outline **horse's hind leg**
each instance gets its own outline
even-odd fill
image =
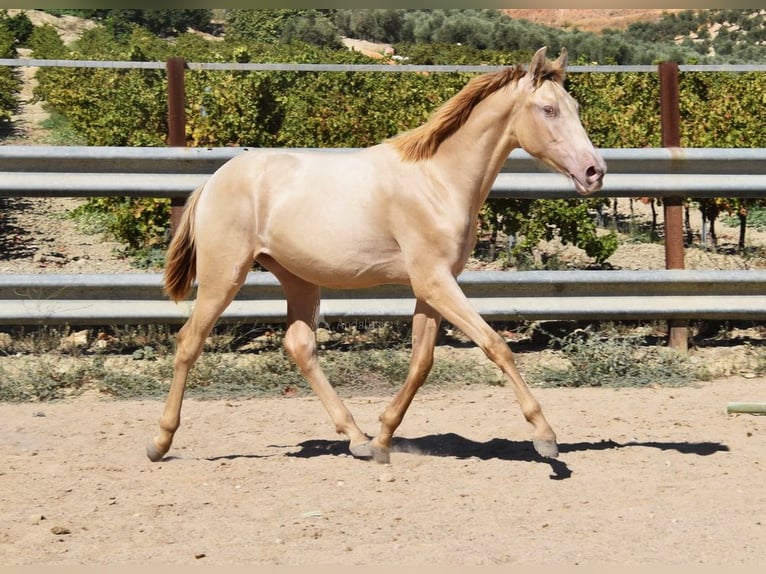
[[[284,340],[285,349],[295,362],[332,419],[337,432],[347,435],[350,442],[349,448],[353,455],[360,458],[369,458],[371,454],[369,448],[369,437],[361,431],[350,412],[327,379],[318,362],[315,330],[316,326],[316,317],[320,300],[320,290],[318,286],[304,281],[286,270],[271,258],[263,258],[260,262],[276,275],[282,285],[288,305],[287,324]]]
[[[381,427],[377,436],[371,441],[370,446],[371,453],[376,462],[387,464],[390,460],[390,450],[393,434],[400,424],[418,389],[423,385],[433,365],[434,349],[441,317],[435,310],[422,301],[418,300],[413,318],[412,331],[412,346],[410,367],[406,380],[392,401],[380,416]]]
[[[238,266],[234,275],[228,277],[223,273],[206,273],[206,278],[200,279],[196,300],[190,317],[178,333],[173,378],[159,423],[160,429],[158,434],[148,442],[146,449],[148,458],[156,463],[169,451],[175,433],[180,424],[180,415],[187,377],[191,368],[202,352],[205,340],[220,316],[229,304],[245,280],[249,265]]]

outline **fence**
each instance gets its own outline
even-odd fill
[[[697,319],[754,320],[766,319],[766,271],[725,271],[662,270],[658,271],[529,271],[525,272],[467,271],[458,276],[460,285],[475,307],[487,320],[500,321],[563,319],[610,320],[644,319],[648,320]],[[187,318],[193,304],[192,300],[176,304],[163,297],[161,273],[135,273],[131,274],[63,275],[0,275],[0,325],[120,325],[153,323],[178,324]],[[386,285],[362,290],[324,290],[319,319],[328,323],[364,320],[409,320],[415,305],[411,289],[405,286]],[[285,320],[286,306],[279,283],[271,273],[252,272],[234,301],[222,315],[221,322],[251,322],[280,323]]]
[[[458,279],[473,305],[489,320],[572,319],[609,320],[625,319],[678,320],[701,319],[740,319],[757,320],[766,318],[766,271],[694,271],[688,270],[626,271],[590,271],[464,272]],[[118,195],[183,198],[219,166],[235,155],[248,152],[246,148],[134,148],[108,147],[0,146],[0,196],[48,196],[73,197]],[[115,275],[0,275],[0,325],[180,323],[188,316],[192,301],[176,305],[163,296],[160,274],[139,273]],[[693,149],[601,149],[609,168],[602,194],[612,197],[725,197],[766,196],[766,149]],[[407,320],[415,305],[408,287],[383,286],[366,290],[325,290],[320,313],[327,322],[364,319]],[[567,178],[550,172],[520,149],[510,154],[491,190],[490,197],[552,198],[577,196]],[[221,320],[277,322],[284,321],[285,304],[277,281],[270,273],[254,272]],[[336,148],[323,153],[344,153]]]
[[[53,146],[0,146],[0,197],[27,196],[70,197],[117,196],[184,198],[224,162],[249,148],[227,148]],[[766,148],[643,148],[639,149],[599,149],[609,166],[602,194],[611,197],[766,197]],[[540,198],[552,199],[578,197],[567,177],[552,172],[521,150],[513,150],[492,187],[489,197]],[[325,153],[342,153],[349,150],[340,148],[316,150]]]
[[[675,243],[666,246],[670,270],[656,271],[465,273],[458,279],[475,305],[488,319],[574,318],[581,319],[668,319],[673,321],[697,318],[760,319],[766,315],[766,275],[759,271],[683,271],[683,245],[680,231],[680,212],[676,210],[682,197],[766,197],[766,149],[679,149],[673,142],[677,137],[677,71],[766,72],[766,66],[679,66],[665,62],[658,66],[568,66],[568,73],[631,72],[660,73],[664,149],[602,149],[609,168],[602,194],[612,197],[665,197],[667,236]],[[0,196],[108,196],[171,197],[176,205],[223,162],[247,149],[50,147],[0,146]],[[154,274],[9,276],[0,278],[0,324],[179,322],[189,313],[190,303],[176,306],[162,297],[160,276]],[[195,63],[173,58],[167,62],[124,62],[12,59],[0,60],[2,66],[141,68],[168,70],[169,145],[182,147],[183,70],[219,69],[253,71],[489,72],[496,66],[386,66],[376,65]],[[569,180],[540,167],[521,150],[512,153],[493,186],[490,197],[545,198],[576,197]],[[412,309],[411,293],[405,288],[388,286],[359,292],[326,292],[322,312],[327,320],[367,317],[396,319],[408,317]],[[283,320],[284,304],[273,276],[254,272],[223,320]],[[344,150],[322,150],[333,154]]]

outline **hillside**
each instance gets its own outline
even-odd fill
[[[588,32],[600,32],[607,28],[621,30],[636,22],[657,22],[669,13],[680,12],[680,9],[502,9],[502,12],[515,19],[523,19],[538,24],[555,28],[570,29],[577,29]]]
[[[766,60],[766,9],[616,9],[501,9],[496,11],[475,9],[393,10],[366,10],[356,9],[310,10],[311,16],[296,14],[287,17],[283,14],[261,15],[253,23],[241,17],[252,10],[216,10],[214,35],[202,34],[208,39],[253,39],[264,33],[270,40],[259,40],[267,44],[301,42],[322,46],[340,39],[348,47],[374,58],[396,51],[400,57],[413,58],[414,50],[422,62],[451,63],[443,60],[476,56],[465,56],[472,50],[492,52],[530,52],[543,44],[568,47],[571,60],[624,64],[647,64],[664,60],[674,60],[682,63],[723,64],[761,63]],[[66,45],[70,44],[83,30],[99,24],[69,15],[58,17],[40,10],[24,10],[34,25],[53,25]],[[429,44],[464,46],[465,52],[440,49],[432,54],[422,47]],[[499,12],[507,16],[507,22],[497,16]],[[294,23],[287,33],[286,21]],[[17,14],[20,9],[11,9],[9,15]]]
[[[554,28],[569,29],[577,29],[588,32],[599,32],[608,28],[621,30],[636,22],[656,22],[669,13],[682,11],[679,9],[502,9],[501,11],[514,19],[523,19],[538,24]],[[69,15],[57,16],[35,9],[24,9],[31,22],[36,26],[49,25],[54,27],[66,44],[76,40],[83,31],[97,25],[95,22]],[[7,9],[12,17],[23,9]]]

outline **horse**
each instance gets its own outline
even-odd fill
[[[564,48],[555,62],[546,58],[546,46],[535,53],[527,67],[519,64],[473,77],[459,92],[436,109],[425,123],[368,147],[329,154],[320,150],[261,149],[246,151],[228,160],[189,196],[168,249],[163,281],[166,296],[177,302],[188,297],[196,280],[197,292],[193,310],[177,334],[172,381],[159,422],[159,433],[149,440],[145,451],[151,461],[160,461],[169,450],[177,430],[188,372],[202,352],[204,341],[257,262],[279,280],[288,306],[283,345],[325,408],[339,434],[346,435],[352,456],[388,464],[393,436],[416,393],[429,375],[441,321],[446,320],[469,337],[500,370],[511,385],[524,417],[532,426],[532,444],[541,457],[558,457],[557,437],[518,369],[508,345],[474,309],[456,281],[475,245],[477,217],[509,152],[520,147],[553,170],[570,178],[577,193],[585,197],[601,189],[607,168],[580,122],[578,104],[564,87],[567,54]],[[364,288],[381,284],[409,284],[415,297],[411,334],[411,361],[405,381],[379,417],[379,432],[374,438],[363,433],[319,366],[315,333],[321,288]]]

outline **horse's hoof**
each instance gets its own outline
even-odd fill
[[[548,458],[557,458],[559,454],[558,446],[555,440],[541,440],[533,440],[533,445],[538,454],[543,457]]]
[[[371,444],[370,446],[372,457],[377,463],[382,464],[390,464],[390,453],[389,449],[374,445]]]
[[[163,458],[167,451],[162,451],[156,447],[154,440],[149,440],[146,446],[146,453],[149,459],[153,462],[158,462]]]
[[[364,459],[371,459],[373,456],[369,440],[362,443],[352,444],[349,447],[350,452],[355,458]]]

